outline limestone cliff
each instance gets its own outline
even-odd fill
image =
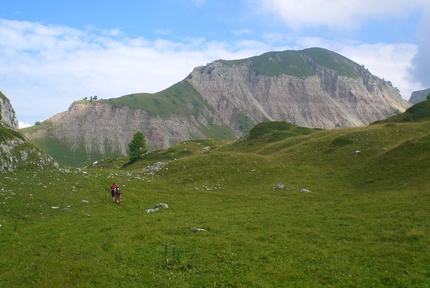
[[[402,112],[411,105],[400,97],[399,91],[388,82],[374,76],[363,67],[337,54],[325,50],[319,51],[325,54],[326,60],[322,61],[316,57],[311,57],[315,49],[309,49],[297,52],[302,60],[289,63],[288,54],[283,57],[275,53],[270,53],[261,56],[268,63],[272,62],[281,65],[283,62],[291,68],[289,73],[256,73],[258,64],[257,60],[252,58],[241,61],[216,61],[205,66],[196,68],[187,79],[196,89],[222,116],[223,121],[233,126],[238,135],[237,125],[233,111],[239,111],[244,114],[256,124],[265,120],[283,120],[301,126],[328,129],[339,127],[353,127],[364,126],[399,112]],[[323,65],[332,58],[332,62],[343,68],[337,70]],[[301,71],[297,71],[306,65],[311,68],[304,76],[297,76]]]
[[[12,129],[17,130],[18,130],[18,122],[16,118],[15,112],[8,98],[1,92],[0,93],[0,121],[2,122]]]
[[[128,143],[132,140],[134,132],[140,131],[143,132],[152,150],[164,148],[192,138],[205,138],[204,134],[197,130],[193,122],[188,120],[185,116],[175,114],[168,116],[162,116],[158,115],[151,117],[148,112],[142,109],[135,109],[125,106],[119,108],[103,102],[98,102],[93,104],[83,103],[75,103],[71,105],[67,112],[57,114],[48,120],[52,123],[52,132],[51,136],[62,141],[69,143],[72,151],[76,151],[82,143],[87,152],[95,151],[101,154],[109,154],[126,155]],[[47,130],[40,130],[35,134],[30,134],[32,138],[40,138],[47,134]]]
[[[19,169],[33,169],[40,170],[49,167],[59,168],[59,164],[51,157],[33,146],[31,142],[18,132],[18,124],[15,113],[9,100],[0,91],[0,175],[9,172],[15,172]]]
[[[106,157],[127,155],[127,146],[136,131],[141,131],[145,134],[150,150],[167,148],[184,140],[206,138],[234,139],[243,135],[258,123],[265,121],[282,120],[301,126],[328,129],[364,126],[405,110],[411,104],[401,98],[399,91],[388,82],[373,75],[362,66],[336,53],[320,48],[311,48],[298,51],[271,52],[246,59],[229,61],[219,60],[194,69],[184,80],[167,89],[154,94],[140,93],[99,101],[78,101],[72,104],[68,111],[57,114],[37,127],[22,130],[24,134],[56,159],[70,165],[85,161],[91,161]]]

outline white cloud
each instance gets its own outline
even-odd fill
[[[157,29],[153,32],[156,34],[163,35],[171,34],[172,32],[172,30],[168,29]]]
[[[250,35],[253,34],[252,30],[248,29],[239,29],[237,30],[231,30],[230,32],[235,35],[238,36]]]
[[[266,41],[244,40],[234,42],[208,41],[202,38],[194,38],[186,39],[181,42],[174,42],[161,39],[150,41],[144,38],[127,38],[119,31],[107,33],[97,29],[82,31],[66,27],[27,22],[4,20],[0,19],[0,89],[10,100],[20,121],[29,123],[48,118],[59,112],[65,111],[73,101],[94,95],[105,99],[138,92],[156,92],[164,89],[185,78],[195,66],[200,66],[218,59],[239,59],[253,56],[274,50],[301,49],[313,46],[323,47],[335,51],[348,57],[360,64],[364,64],[373,73],[390,81],[401,90],[404,98],[409,98],[408,94],[415,86],[404,79],[411,59],[416,51],[416,46],[407,44],[379,44],[369,45],[364,43],[327,41],[319,38],[295,38],[290,35],[274,34],[265,35]]]
[[[272,32],[268,33],[265,33],[263,36],[264,40],[273,45],[275,45],[281,43],[290,43],[294,41],[294,37],[291,35],[286,35],[282,33],[276,32]]]
[[[354,45],[347,45],[338,49],[339,53],[351,59],[360,64],[363,64],[373,74],[391,82],[393,86],[399,89],[403,98],[409,100],[412,92],[418,90],[422,89],[422,85],[414,81],[409,81],[409,69],[411,61],[417,50],[417,45],[409,44],[405,43],[395,44],[380,43],[372,44],[359,43]]]
[[[430,56],[428,49],[430,42],[430,1],[426,0],[362,0],[358,1],[344,0],[247,0],[255,5],[257,13],[266,13],[271,16],[275,16],[290,27],[298,30],[303,28],[324,26],[336,30],[350,30],[357,29],[370,20],[377,20],[394,21],[403,19],[421,17],[419,31],[411,31],[411,34],[416,32],[419,40],[418,46],[402,43],[390,44],[378,43],[370,45],[362,43],[356,43],[352,45],[352,49],[343,50],[339,48],[343,43],[334,43],[328,44],[331,48],[338,47],[335,51],[348,53],[354,50],[359,53],[353,53],[357,62],[363,61],[377,75],[388,78],[399,87],[404,98],[409,99],[412,90],[430,88],[430,77],[428,71],[430,64]],[[266,38],[271,44],[281,41],[282,34],[266,34]],[[306,47],[322,45],[320,38],[317,45],[310,45],[308,38],[307,43],[302,46]]]
[[[201,5],[205,4],[206,0],[192,0],[192,2],[194,2],[197,6],[201,6]]]
[[[299,39],[298,44],[302,47],[322,47],[336,52],[352,60],[357,63],[365,66],[373,74],[390,82],[399,89],[403,98],[408,100],[412,92],[423,88],[417,81],[412,81],[408,78],[410,65],[412,59],[416,53],[417,49],[417,45],[405,43],[379,43],[371,44],[354,41],[334,41],[313,37]]]
[[[391,16],[402,17],[406,14],[423,8],[430,7],[429,0],[397,0],[393,2],[393,0],[362,0],[358,1],[344,0],[247,0],[250,2],[256,4],[256,11],[264,11],[270,14],[275,15],[292,28],[296,28],[309,27],[323,25],[331,28],[342,29],[354,29],[360,26],[362,23],[370,18],[378,17]]]
[[[430,9],[425,12],[424,16],[421,21],[418,31],[419,44],[417,52],[412,61],[411,70],[410,68],[411,76],[410,75],[411,81],[418,81],[423,85],[423,89],[426,89],[430,87],[430,75],[429,71],[430,63],[430,55],[429,51],[430,43]]]
[[[143,38],[130,38],[122,37],[120,31],[109,33],[96,29],[81,31],[66,27],[0,19],[0,79],[2,92],[10,99],[19,120],[29,123],[48,118],[61,111],[65,111],[72,102],[95,94],[100,98],[110,98],[137,92],[157,92],[183,79],[196,67],[220,58],[231,59],[247,57],[264,52],[268,48],[262,43],[242,41],[235,44],[220,42],[209,42],[201,38],[191,38],[178,43],[161,39],[150,41]]]
[[[19,130],[20,129],[22,129],[28,127],[33,126],[33,124],[25,123],[21,121],[18,121]]]

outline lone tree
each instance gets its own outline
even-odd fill
[[[144,134],[139,131],[134,134],[132,141],[128,144],[129,150],[129,158],[131,162],[133,162],[141,158],[141,156],[147,152],[148,150],[146,143],[146,140]]]

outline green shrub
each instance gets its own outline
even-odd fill
[[[353,140],[351,138],[342,136],[335,139],[331,142],[331,146],[338,147],[342,147],[353,143]]]

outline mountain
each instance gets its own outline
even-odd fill
[[[401,98],[398,90],[389,82],[372,75],[366,68],[334,52],[319,48],[311,48],[298,51],[271,52],[245,59],[228,61],[219,60],[194,69],[185,79],[165,90],[154,94],[142,93],[127,95],[117,98],[95,101],[75,101],[67,111],[57,114],[39,125],[23,129],[23,134],[62,164],[79,165],[104,158],[126,155],[127,146],[136,131],[142,131],[147,139],[150,151],[170,147],[184,140],[209,138],[226,139],[235,139],[243,136],[258,123],[272,121],[286,121],[303,127],[328,129],[365,126],[373,122],[404,111],[411,105]]]
[[[415,104],[426,100],[426,98],[430,93],[430,88],[422,90],[416,91],[414,91],[411,95],[411,96],[409,100],[410,103]]]
[[[0,174],[3,174],[7,172],[15,172],[19,169],[27,169],[42,170],[46,168],[53,167],[58,168],[59,165],[54,159],[37,148],[26,138],[22,134],[18,132],[18,122],[15,115],[15,112],[8,98],[0,91]]]

